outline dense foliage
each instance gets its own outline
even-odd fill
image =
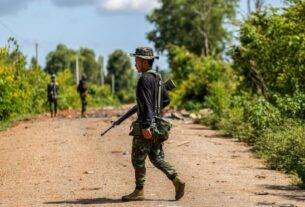
[[[241,78],[241,80],[237,94],[232,98],[232,102],[228,108],[226,116],[221,117],[220,127],[224,129],[229,134],[253,144],[257,152],[263,157],[268,160],[272,168],[281,170],[298,175],[304,184],[305,182],[305,167],[304,162],[305,158],[304,113],[305,100],[304,81],[304,64],[305,58],[304,47],[305,38],[304,34],[305,30],[304,23],[305,1],[297,1],[297,3],[293,4],[284,12],[278,12],[274,10],[261,12],[252,15],[245,21],[241,27],[240,38],[240,45],[235,47],[232,52],[232,56],[234,61],[233,67]]]
[[[254,92],[261,93],[265,96],[268,96],[268,93],[292,94],[299,90],[303,90],[305,85],[305,42],[305,35],[304,16],[305,8],[304,3],[299,3],[292,7],[283,14],[279,14],[275,11],[265,12],[254,14],[241,26],[241,30],[240,41],[241,45],[235,48],[233,52],[234,66],[244,78],[243,84]]]
[[[48,110],[46,86],[50,80],[50,75],[46,73],[38,68],[27,68],[24,56],[19,51],[18,45],[13,42],[12,47],[4,48],[0,48],[0,126],[4,123],[10,120],[19,118],[26,115],[34,114],[44,112]],[[80,103],[79,96],[76,91],[76,87],[73,74],[67,69],[57,73],[57,81],[59,85],[60,94],[59,95],[59,108],[62,109],[75,108],[80,107]],[[110,87],[108,85],[102,86],[91,84],[89,84],[89,96],[88,98],[89,106],[97,106],[114,105],[118,104],[117,99],[111,95]]]
[[[134,92],[136,81],[136,76],[132,67],[130,58],[128,54],[121,50],[115,50],[114,52],[109,55],[107,66],[107,70],[108,74],[107,75],[106,82],[110,85],[111,85],[113,80],[114,82],[114,89],[115,93],[119,100],[123,103],[129,103],[134,101],[135,99],[135,92]]]
[[[218,101],[221,101],[208,96],[215,93],[220,96],[227,97],[230,95],[230,91],[233,91],[235,87],[233,73],[231,67],[227,64],[212,58],[200,57],[189,52],[185,49],[178,47],[171,47],[169,54],[170,54],[171,58],[172,72],[173,80],[178,84],[178,88],[173,92],[174,98],[172,103],[180,108],[185,108],[190,110],[195,109],[199,110],[200,108],[204,107],[206,103],[214,104],[218,106],[223,105]]]
[[[56,74],[64,71],[68,69],[72,75],[71,80],[73,83],[73,76],[76,80],[76,62],[78,59],[79,72],[79,76],[82,74],[86,74],[89,83],[98,84],[105,82],[108,84],[106,92],[108,90],[108,86],[112,86],[112,81],[114,81],[114,94],[120,102],[125,103],[133,102],[135,98],[134,92],[136,77],[132,68],[130,58],[128,54],[121,50],[116,50],[109,55],[107,66],[107,75],[106,77],[103,69],[103,57],[97,57],[95,53],[92,49],[86,48],[81,48],[78,50],[73,50],[62,44],[59,44],[54,51],[52,51],[47,55],[46,62],[45,71],[50,74]],[[103,72],[103,77],[101,76],[101,72]],[[35,65],[34,63],[31,65]]]
[[[198,55],[202,55],[206,56],[211,55],[218,55],[224,48],[224,41],[229,39],[230,35],[225,28],[225,24],[231,21],[235,17],[236,7],[239,0],[204,0],[206,1],[198,0],[181,0],[177,1],[167,0],[161,0],[162,5],[161,8],[156,9],[148,16],[148,20],[155,25],[155,29],[147,34],[148,39],[154,42],[156,48],[162,52],[168,49],[169,44],[173,44],[182,47],[184,47],[190,51]]]
[[[151,36],[150,39],[154,41],[157,47],[163,48],[162,41],[170,43],[166,47],[168,51],[171,69],[171,76],[177,83],[178,87],[173,93],[173,107],[184,108],[195,111],[200,122],[207,123],[216,128],[222,129],[227,135],[235,137],[252,145],[258,154],[265,158],[269,163],[271,168],[298,175],[301,181],[305,184],[305,129],[304,125],[305,113],[305,29],[304,24],[305,2],[301,0],[291,0],[285,10],[272,9],[268,10],[259,9],[250,15],[246,19],[240,26],[239,43],[231,49],[230,54],[233,63],[225,63],[220,59],[214,56],[207,56],[194,50],[193,43],[199,46],[195,35],[188,35],[189,42],[183,42],[169,38],[168,34],[162,32],[172,26],[169,22],[179,23],[179,18],[168,18],[160,12],[164,7],[160,10],[156,10],[151,17],[152,22],[157,23],[155,32],[161,36]],[[203,108],[210,108],[213,113],[207,113]],[[178,4],[185,1],[178,1],[171,4]],[[182,28],[183,32],[175,35],[184,35]],[[171,6],[165,9],[171,10]]]
[[[42,72],[43,71],[33,69],[27,70],[25,68],[25,62],[17,48],[10,52],[9,52],[7,48],[1,48],[0,61],[0,120],[5,120],[11,117],[15,116],[19,114],[34,113],[38,113],[42,111],[45,105],[45,89],[47,81],[47,75]]]
[[[69,48],[63,44],[59,44],[54,51],[52,51],[47,55],[46,62],[45,71],[51,74],[56,74],[67,69],[70,70],[74,77],[76,77],[76,62],[78,57],[79,69],[79,76],[84,73],[87,77],[90,82],[97,84],[101,84],[101,74],[102,62],[100,62],[96,56],[95,52],[91,49],[87,48],[81,48],[78,50],[74,50]]]

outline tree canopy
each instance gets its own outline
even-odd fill
[[[240,38],[241,45],[235,47],[233,53],[234,67],[243,78],[244,86],[251,88],[255,92],[261,93],[265,95],[269,92],[285,94],[292,94],[298,90],[304,90],[305,86],[305,51],[304,53],[305,45],[305,28],[304,24],[305,2],[298,1],[289,8],[283,15],[275,11],[267,11],[253,14],[249,18],[241,27]]]
[[[100,83],[101,64],[98,60],[95,53],[92,49],[86,48],[81,48],[78,50],[74,50],[69,48],[63,44],[59,44],[54,51],[52,51],[47,55],[46,62],[45,71],[50,74],[54,73],[56,74],[61,71],[68,69],[75,75],[76,61],[77,55],[79,58],[79,66],[80,74],[84,72],[87,76],[89,81],[95,83]]]
[[[87,75],[90,82],[96,83],[100,83],[101,68],[102,66],[100,60],[99,62],[93,50],[91,49],[85,48],[81,48],[79,52],[81,58],[80,59],[80,65],[81,71]]]
[[[60,71],[62,71],[66,69],[72,69],[74,56],[75,54],[75,52],[67,47],[67,46],[63,44],[59,44],[54,51],[52,51],[48,54],[46,58],[46,62],[45,71],[51,74],[55,73],[56,74]]]
[[[107,76],[107,83],[111,84],[111,76],[114,75],[115,81],[115,89],[116,93],[121,101],[126,102],[128,102],[134,99],[134,91],[133,91],[135,84],[135,76],[131,65],[131,61],[129,55],[123,51],[121,50],[115,50],[114,52],[109,55],[107,66],[108,75]]]
[[[227,23],[235,18],[236,8],[238,0],[204,0],[206,1],[198,0],[179,0],[175,1],[169,0],[161,0],[162,7],[154,10],[147,18],[155,27],[152,31],[147,34],[148,39],[153,42],[154,42],[156,49],[162,52],[166,50],[170,44],[178,46],[183,46],[190,51],[198,55],[208,56],[209,55],[218,55],[224,48],[224,42],[230,38],[230,36],[225,27]]]

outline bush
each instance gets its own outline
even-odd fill
[[[199,57],[182,48],[174,46],[169,47],[169,58],[172,69],[172,75],[178,86],[174,92],[173,105],[182,108],[199,111],[202,106],[212,109],[213,113],[205,116],[200,121],[217,128],[223,129],[225,133],[252,144],[257,151],[268,160],[272,168],[298,174],[304,184],[305,182],[305,129],[304,125],[305,113],[305,49],[305,28],[304,23],[305,1],[290,1],[289,6],[280,12],[275,9],[267,10],[251,14],[241,26],[240,31],[240,44],[231,49],[231,55],[233,60],[232,69],[230,64],[225,63],[221,60],[209,57]]]
[[[283,170],[290,173],[296,173],[301,179],[304,184],[305,182],[305,128],[303,124],[299,124],[293,121],[287,123],[276,131],[270,130],[266,131],[260,138],[257,142],[255,148],[258,153],[263,157],[268,160],[269,164],[272,169],[278,169]]]
[[[90,105],[99,107],[112,105],[113,106],[117,106],[119,102],[116,97],[112,96],[111,91],[111,89],[109,85],[100,86],[94,85],[90,85],[88,91],[90,101]]]
[[[245,109],[245,117],[251,124],[258,134],[262,131],[263,131],[274,126],[278,126],[281,122],[281,114],[279,110],[264,98],[260,97],[256,100],[252,101],[250,105],[246,108]]]
[[[79,96],[77,92],[76,87],[77,87],[74,81],[73,74],[69,71],[71,70],[65,70],[61,72],[60,71],[57,75],[57,79],[56,80],[59,86],[59,90],[58,105],[59,109],[68,109],[77,108],[81,105]]]
[[[286,117],[291,118],[296,118],[305,119],[305,94],[301,92],[297,91],[296,93],[291,96],[289,95],[279,96],[281,95],[274,95],[274,97],[276,104],[279,109]]]
[[[27,69],[22,54],[16,50],[10,53],[4,48],[0,48],[0,118],[1,124],[7,122],[11,119],[19,119],[19,117],[26,117],[27,114],[35,114],[44,112],[48,110],[47,93],[47,85],[50,80],[50,75],[39,69]],[[59,85],[59,96],[58,105],[59,109],[64,109],[79,108],[81,104],[79,94],[77,93],[76,86],[72,73],[68,70],[65,70],[57,74],[57,81]],[[109,86],[90,85],[89,87],[88,106],[118,105],[118,100],[111,95]]]
[[[244,108],[240,108],[236,107],[237,108],[232,108],[226,111],[226,116],[220,118],[220,121],[218,125],[220,129],[222,129],[226,134],[226,135],[234,137],[240,140],[240,141],[251,142],[254,137],[254,131],[255,131],[253,127],[249,122],[245,121],[244,112]]]
[[[46,106],[45,102],[46,92],[45,88],[47,83],[47,75],[42,72],[43,71],[33,69],[27,70],[22,63],[16,62],[8,52],[6,49],[2,48],[2,52],[0,58],[0,120],[6,120],[19,114],[38,113],[44,111]]]
[[[172,70],[172,75],[177,85],[177,89],[172,94],[173,96],[172,105],[181,108],[186,108],[189,110],[198,110],[204,106],[206,101],[206,97],[210,95],[209,103],[207,105],[209,108],[212,104],[213,110],[224,105],[225,100],[234,89],[236,84],[235,83],[233,72],[229,64],[226,64],[219,60],[216,60],[210,57],[199,57],[186,51],[185,49],[177,47],[172,47],[170,51]],[[221,94],[226,95],[221,101],[218,96],[216,96]],[[220,106],[217,104],[223,104]]]
[[[57,79],[59,86],[59,102],[58,104],[60,109],[66,109],[79,108],[81,105],[80,98],[78,93],[76,89],[77,87],[75,83],[74,82],[73,74],[69,70],[65,70],[63,71],[58,73],[57,78]],[[101,85],[91,84],[89,82],[88,91],[88,96],[87,98],[88,106],[100,107],[109,105],[116,106],[117,106],[119,102],[117,98],[113,96],[112,96],[110,87],[109,85],[99,86]]]

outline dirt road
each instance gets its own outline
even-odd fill
[[[22,123],[0,134],[0,206],[10,207],[51,206],[118,206],[187,207],[215,207],[288,206],[305,206],[305,192],[290,185],[290,181],[284,174],[266,169],[264,164],[253,156],[249,147],[232,139],[221,138],[216,131],[210,130],[206,127],[194,124],[175,121],[171,138],[165,145],[166,159],[175,166],[187,184],[185,197],[180,201],[173,201],[174,195],[174,190],[172,185],[163,174],[156,169],[147,160],[147,184],[145,189],[147,200],[142,202],[121,203],[121,196],[133,190],[134,186],[133,169],[130,161],[131,139],[128,135],[130,121],[126,122],[102,138],[99,135],[101,130],[109,125],[109,121],[101,118],[92,118],[82,119],[71,117],[51,119],[44,116],[37,119]]]

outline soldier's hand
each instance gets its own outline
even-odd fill
[[[142,129],[142,134],[145,139],[151,139],[152,138],[152,134],[150,128],[146,129]]]

